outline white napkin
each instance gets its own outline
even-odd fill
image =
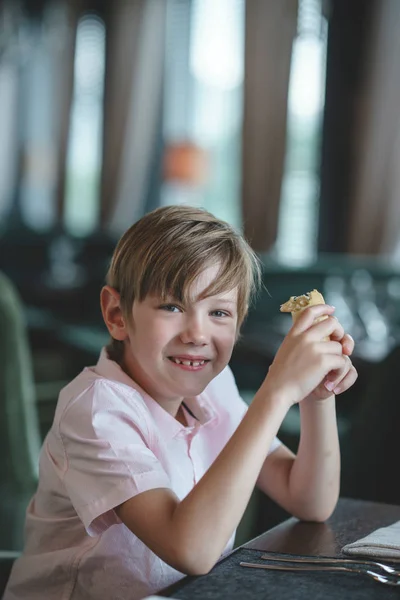
[[[400,559],[400,521],[399,521],[391,525],[377,530],[364,537],[357,541],[343,547],[343,552],[350,555],[363,555],[367,556]]]

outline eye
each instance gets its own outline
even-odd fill
[[[214,310],[216,311],[212,311],[211,314],[213,316],[219,318],[229,317],[230,315],[226,311],[218,310]]]
[[[165,311],[168,312],[180,312],[180,308],[173,304],[164,304],[159,307],[160,309]]]

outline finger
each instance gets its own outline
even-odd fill
[[[321,352],[322,353],[332,354],[336,354],[340,355],[343,354],[343,348],[341,343],[337,341],[333,341],[328,339],[327,341],[320,341],[317,346],[317,351]]]
[[[333,393],[336,395],[342,393],[347,390],[354,384],[358,377],[358,374],[353,365],[350,370],[347,374],[333,389]]]
[[[342,326],[338,320],[334,316],[330,316],[325,319],[319,322],[312,325],[309,329],[307,335],[312,339],[319,340],[328,337],[332,340],[341,341],[345,335],[344,330]]]
[[[353,352],[355,344],[354,340],[350,335],[346,333],[341,341],[342,346],[343,350],[343,353],[347,355],[347,356],[351,356]]]
[[[324,387],[330,391],[333,391],[341,382],[348,374],[352,367],[352,363],[350,359],[345,355],[343,355],[344,362],[343,363],[343,367],[337,370],[333,370],[327,374],[326,379],[324,382]]]
[[[324,315],[331,315],[334,311],[336,307],[324,304],[316,305],[306,308],[296,320],[292,327],[292,332],[296,334],[301,333],[307,330],[314,323],[315,319]]]
[[[338,373],[343,372],[346,367],[347,363],[348,357],[342,354],[326,354],[322,357],[323,363],[323,367],[325,371],[325,377],[333,371],[337,371]]]

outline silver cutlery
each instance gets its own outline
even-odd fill
[[[315,572],[342,572],[357,573],[372,578],[374,581],[391,586],[400,586],[400,579],[391,578],[392,576],[374,572],[369,569],[358,569],[354,567],[336,566],[321,566],[293,565],[294,566],[264,564],[240,562],[240,566],[244,567],[268,570],[274,570],[292,572],[308,571]]]
[[[378,567],[390,575],[400,577],[400,571],[389,565],[375,561],[362,559],[334,558],[306,557],[296,558],[288,556],[283,557],[281,556],[267,554],[263,554],[260,558],[271,561],[284,562],[288,562],[298,564],[321,564],[344,565],[365,565],[369,567]]]

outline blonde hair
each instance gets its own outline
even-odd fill
[[[153,210],[131,226],[123,235],[116,246],[106,278],[107,283],[120,293],[120,303],[123,316],[129,322],[134,301],[142,301],[149,295],[159,296],[163,300],[169,297],[185,302],[189,300],[189,290],[196,277],[206,268],[212,264],[220,263],[219,274],[203,293],[205,297],[238,288],[237,307],[239,328],[246,316],[251,295],[255,292],[261,281],[261,271],[258,259],[244,238],[227,223],[218,219],[207,211],[189,206],[169,206]],[[121,354],[123,343],[113,340],[108,349],[115,356]]]

